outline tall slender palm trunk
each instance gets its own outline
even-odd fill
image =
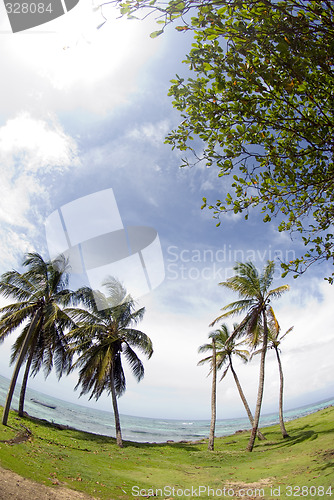
[[[115,420],[116,442],[119,447],[123,447],[123,444],[121,430],[120,420],[117,401],[117,397],[115,388],[114,379],[114,364],[112,364],[111,373],[111,386],[112,400],[114,415]]]
[[[254,419],[243,391],[240,383],[236,373],[233,367],[231,354],[230,356],[229,354],[229,358],[230,368],[231,370],[236,384],[238,389],[239,394],[243,403],[247,414],[251,425],[253,429],[254,423]],[[257,430],[257,435],[260,440],[266,440],[265,436],[262,434],[260,430]]]
[[[216,387],[217,377],[216,354],[216,344],[215,339],[212,339],[212,382],[211,405],[211,421],[208,448],[209,452],[214,450],[215,424],[216,426]]]
[[[247,451],[251,452],[253,449],[258,428],[263,396],[264,387],[265,367],[265,359],[267,350],[268,338],[268,331],[266,314],[265,307],[262,311],[263,321],[263,341],[261,354],[260,367],[259,382],[258,393],[253,425],[249,442],[246,449]]]
[[[5,404],[3,414],[2,424],[7,426],[9,412],[11,403],[20,369],[27,352],[28,347],[32,336],[36,328],[41,315],[41,311],[37,310],[30,325],[28,330],[15,366]]]
[[[280,358],[278,349],[275,345],[274,347],[277,358],[279,370],[280,379],[280,383],[279,404],[279,417],[280,427],[283,438],[285,438],[289,437],[285,427],[283,415],[283,395],[284,383],[283,372]]]
[[[19,406],[18,415],[23,418],[24,408],[24,404],[27,385],[28,378],[31,365],[33,358],[34,353],[33,350],[32,350],[27,361],[23,378],[22,383],[19,402]]]
[[[23,378],[22,383],[19,402],[19,406],[18,415],[23,418],[25,397],[28,379],[31,365],[33,360],[35,348],[37,344],[38,336],[36,334],[33,340],[31,348],[31,352],[27,361]],[[42,321],[42,319],[40,319],[40,324]]]

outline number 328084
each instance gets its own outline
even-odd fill
[[[52,13],[52,3],[46,4],[42,2],[36,3],[29,3],[25,2],[21,3],[16,2],[14,3],[9,3],[9,2],[5,4],[5,6],[8,14],[35,14]]]

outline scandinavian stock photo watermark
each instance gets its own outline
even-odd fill
[[[265,250],[251,249],[241,249],[235,248],[230,244],[225,244],[220,248],[216,249],[208,248],[196,249],[182,248],[176,245],[172,245],[168,246],[165,252],[165,257],[166,279],[171,280],[207,280],[219,282],[224,281],[229,277],[233,275],[233,267],[238,262],[242,262],[253,261],[260,269],[269,259],[277,262],[274,275],[274,279],[281,277],[280,262],[287,262],[295,260],[296,254],[294,250],[288,250],[284,251],[274,248],[270,245]]]
[[[137,299],[151,292],[165,281],[177,281],[181,280],[222,282],[234,274],[234,267],[237,262],[253,261],[260,270],[269,259],[277,262],[273,279],[281,277],[280,262],[294,260],[296,256],[293,250],[282,251],[269,245],[266,249],[260,250],[252,248],[245,249],[235,248],[230,244],[225,244],[218,248],[183,248],[177,245],[170,245],[162,251],[158,232],[151,226],[124,226],[112,187],[68,202],[55,210],[47,217],[45,225],[46,237],[50,258],[55,259],[61,255],[65,257],[72,277],[77,287],[89,286],[95,291],[106,294],[105,283],[112,277],[122,283],[132,298]]]
[[[67,260],[70,273],[78,286],[90,286],[93,291],[104,293],[108,291],[105,285],[109,278],[114,278],[124,285],[132,298],[137,299],[147,294],[161,284],[165,277],[164,262],[158,233],[154,228],[147,226],[124,226],[113,190],[109,188],[77,199],[63,205],[54,211],[47,217],[45,225],[46,237],[50,258],[55,259],[61,255]]]

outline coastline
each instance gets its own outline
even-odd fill
[[[39,423],[48,425],[58,430],[67,430],[75,432],[82,432],[97,437],[104,437],[110,439],[115,439],[113,436],[87,431],[71,426],[62,424],[56,422],[30,415],[25,411],[23,418]],[[177,441],[169,439],[161,442],[153,442],[151,441],[141,442],[123,439],[124,443],[141,444],[163,445],[166,444],[184,444],[191,445],[202,444],[208,440],[208,436],[195,440],[179,440]],[[310,412],[303,416],[297,416],[285,422],[292,422],[309,415],[312,415],[326,409],[333,408],[334,404],[330,404],[312,412]],[[250,427],[247,429],[241,429],[237,430],[233,433],[222,436],[215,436],[215,439],[219,439],[252,432]],[[274,424],[270,424],[260,427],[263,429],[277,425],[278,425],[278,422]],[[18,414],[18,411],[14,409],[12,411]],[[1,404],[0,409],[3,410],[3,406]],[[29,429],[27,429],[29,433]]]
[[[114,416],[110,407],[110,411],[80,405],[64,401],[28,388],[25,409],[29,416],[52,423],[90,433],[110,437],[115,437],[115,427]],[[152,443],[163,443],[167,441],[179,442],[184,441],[189,442],[202,440],[208,437],[210,428],[210,419],[204,420],[142,417],[120,414],[123,439],[131,442]],[[217,419],[215,435],[219,437],[232,435],[237,431],[251,428],[247,415],[243,417]],[[284,411],[284,421],[288,422],[301,416],[307,415],[334,403],[334,397],[296,408]],[[264,428],[277,424],[279,421],[278,412],[261,414],[260,427]],[[0,404],[4,404],[8,388],[9,381],[5,377],[0,377]],[[12,408],[18,408],[19,396],[19,387],[13,397]],[[32,401],[36,399],[39,403]]]
[[[253,453],[245,452],[249,437],[247,431],[215,439],[215,450],[209,452],[206,439],[198,443],[138,443],[124,440],[124,447],[119,449],[114,438],[75,430],[42,419],[26,417],[20,418],[11,410],[8,428],[0,425],[0,472],[7,469],[11,481],[0,481],[0,500],[11,498],[18,500],[64,500],[81,499],[121,500],[156,496],[162,499],[200,496],[204,499],[224,496],[221,492],[226,490],[229,497],[245,498],[245,487],[250,498],[265,500],[287,498],[283,493],[293,487],[298,488],[302,483],[311,492],[311,496],[301,495],[306,499],[315,497],[314,492],[322,492],[324,488],[334,494],[334,479],[331,470],[334,465],[333,430],[334,405],[328,407],[288,423],[289,438],[283,440],[278,424],[265,430],[267,441],[257,441]],[[272,491],[280,491],[279,496],[273,496]],[[74,489],[80,497],[73,494]]]

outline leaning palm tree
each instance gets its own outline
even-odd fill
[[[223,323],[220,328],[210,333],[209,338],[215,339],[216,357],[216,366],[218,370],[222,369],[227,363],[227,367],[219,380],[223,380],[228,372],[228,370],[231,370],[241,399],[243,403],[251,425],[253,428],[254,419],[243,391],[238,377],[232,363],[232,356],[234,355],[244,362],[248,361],[249,354],[248,350],[238,348],[244,343],[242,342],[235,343],[235,340],[231,339],[231,334],[227,325]],[[198,365],[202,365],[206,363],[213,365],[213,353],[212,344],[207,343],[200,346],[198,350],[199,353],[210,352],[212,354],[204,358],[198,362]],[[260,439],[265,439],[262,433],[258,430],[257,434]],[[234,329],[236,329],[238,325],[234,323]]]
[[[291,326],[284,334],[281,334],[281,329],[274,313],[273,309],[270,306],[268,309],[268,349],[275,349],[276,357],[278,364],[280,383],[279,394],[279,420],[281,432],[283,438],[288,438],[289,436],[286,430],[284,422],[283,411],[283,401],[284,379],[282,365],[280,357],[280,351],[279,347],[282,341],[293,329]],[[261,351],[255,351],[252,356],[259,353]]]
[[[143,364],[133,349],[138,347],[149,359],[153,352],[152,343],[148,335],[132,327],[143,318],[145,308],[136,310],[134,301],[126,292],[123,286],[114,279],[110,279],[106,284],[111,295],[107,298],[100,293],[94,292],[87,287],[81,289],[76,293],[85,306],[85,309],[73,309],[72,316],[78,326],[69,335],[72,342],[72,350],[80,356],[70,369],[79,368],[79,378],[76,389],[81,385],[81,395],[91,392],[90,399],[94,396],[97,401],[104,390],[111,394],[115,420],[116,439],[118,446],[123,447],[117,398],[125,392],[126,386],[126,381],[122,365],[122,355],[126,359],[134,376],[139,381],[144,377],[144,368]]]
[[[222,310],[227,311],[214,320],[210,326],[223,318],[234,315],[246,313],[246,316],[232,334],[231,340],[241,335],[246,335],[255,345],[258,340],[260,331],[263,330],[258,392],[253,426],[249,442],[246,450],[252,452],[258,428],[263,397],[265,370],[265,362],[268,340],[267,308],[271,299],[280,297],[285,291],[289,289],[288,285],[283,285],[274,289],[270,289],[274,275],[275,265],[273,261],[268,261],[261,275],[252,262],[237,263],[234,268],[236,275],[219,284],[239,294],[240,300],[227,305]]]
[[[68,349],[65,334],[66,329],[73,326],[73,322],[66,312],[65,307],[73,302],[74,297],[72,292],[67,289],[68,281],[68,276],[66,272],[66,261],[61,257],[47,263],[38,253],[28,253],[22,265],[28,269],[24,274],[14,270],[2,275],[0,281],[0,292],[5,298],[15,299],[15,302],[0,309],[0,341],[4,340],[7,335],[23,326],[22,331],[14,345],[11,360],[16,362],[3,414],[3,424],[7,426],[8,414],[18,375],[22,364],[26,361],[26,366],[21,389],[19,409],[19,416],[23,415],[25,393],[29,374],[35,375],[43,365],[45,372],[45,377],[49,375],[54,364],[59,377],[69,368],[71,361],[71,355]]]

